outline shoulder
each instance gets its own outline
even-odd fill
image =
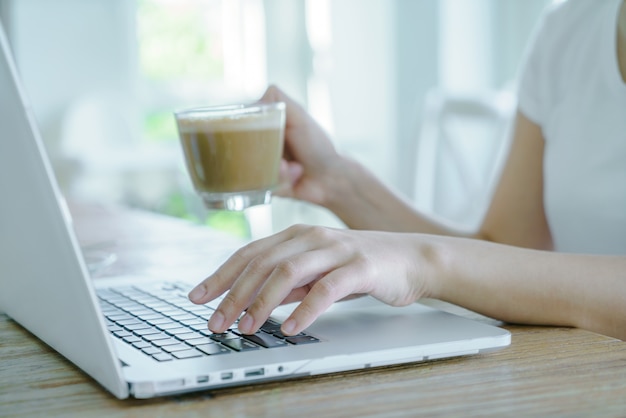
[[[603,14],[603,10],[612,5],[622,1],[620,0],[567,0],[565,1],[553,1],[546,9],[539,27],[543,42],[572,43],[573,40],[590,30],[595,29],[598,25],[606,23],[599,19]]]
[[[598,42],[603,41],[598,34],[606,32],[606,27],[615,23],[608,22],[617,6],[623,0],[568,0],[552,2],[544,11],[527,46],[518,82],[518,91],[520,110],[535,123],[542,124],[542,117],[546,114],[547,110],[565,91],[579,83],[579,76],[583,76],[594,62],[599,47]]]
[[[598,19],[600,9],[606,4],[615,2],[617,0],[569,0],[565,1],[554,1],[546,8],[535,30],[527,51],[529,58],[534,57],[547,61],[551,64],[562,61],[564,56],[577,47],[579,40],[585,37],[588,32],[595,30],[600,23]]]
[[[558,0],[549,4],[546,8],[536,27],[527,49],[527,54],[529,59],[535,56],[552,63],[563,61],[563,58],[573,54],[580,54],[581,47],[591,48],[595,46],[587,41],[599,32],[605,30],[607,26],[615,26],[618,10],[622,0]]]

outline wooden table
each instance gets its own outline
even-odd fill
[[[101,417],[134,416],[280,417],[285,416],[315,417],[410,416],[626,416],[626,344],[618,340],[576,329],[505,325],[512,333],[512,344],[508,348],[489,354],[299,379],[280,383],[270,383],[148,400],[117,400],[88,377],[5,315],[0,314],[0,417],[61,416]],[[100,207],[73,206],[77,234],[84,246],[105,251],[114,249],[119,258],[115,264],[96,274],[102,276],[126,273],[174,274],[182,265],[200,278],[227,254],[211,255],[215,247],[214,232],[179,221],[150,214]],[[453,306],[440,306],[485,321],[493,321]],[[237,241],[223,236],[224,242],[237,245]]]

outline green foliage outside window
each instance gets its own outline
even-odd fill
[[[177,130],[175,120],[172,111],[157,111],[153,112],[146,114],[143,120],[143,136],[145,140],[154,143],[163,143],[177,141]]]
[[[138,20],[139,58],[142,75],[151,80],[162,81],[169,81],[181,79],[206,80],[223,78],[223,61],[221,31],[221,1],[211,0],[140,0],[138,4]]]
[[[224,211],[219,211],[215,210],[210,212],[203,221],[188,211],[186,202],[182,192],[176,192],[169,195],[160,209],[161,213],[185,219],[195,223],[201,223],[234,236],[242,238],[249,238],[250,234],[249,225],[244,213],[245,212]]]
[[[140,76],[150,88],[158,89],[162,93],[169,94],[185,90],[184,85],[190,83],[204,84],[221,81],[224,75],[222,43],[222,0],[138,0],[137,29],[139,52],[139,64]],[[183,191],[176,191],[166,196],[158,209],[159,212],[207,225],[239,237],[248,238],[250,233],[247,220],[242,212],[210,211],[204,220],[190,212]],[[154,144],[178,141],[175,120],[172,113],[175,109],[146,110],[143,118],[142,135],[144,140]]]
[[[138,0],[137,27],[140,77],[148,82],[148,87],[170,94],[185,90],[178,83],[197,82],[204,83],[222,80],[224,73],[223,65],[221,8],[222,2],[218,0]],[[150,143],[159,143],[175,141],[177,137],[175,123],[172,113],[173,109],[147,109],[143,119],[143,139]]]

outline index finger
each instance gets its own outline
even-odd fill
[[[266,90],[260,100],[262,102],[274,102],[281,101],[286,103],[286,123],[287,127],[292,126],[296,126],[304,122],[307,114],[305,110],[295,101],[275,85],[270,85]]]
[[[251,260],[268,248],[271,248],[291,238],[291,234],[288,229],[281,232],[250,243],[239,249],[232,255],[212,274],[197,285],[189,292],[188,297],[193,303],[200,304],[206,303],[218,297],[228,290],[245,269]]]

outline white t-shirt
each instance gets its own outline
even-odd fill
[[[544,201],[547,218],[557,251],[602,254],[626,254],[626,84],[621,77],[617,56],[617,19],[622,0],[570,0],[551,7],[543,17],[528,51],[519,82],[519,109],[529,119],[541,126],[545,142],[544,171]]]

